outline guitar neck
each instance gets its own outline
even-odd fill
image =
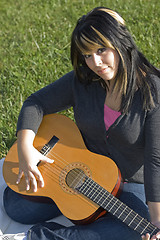
[[[74,188],[79,192],[97,204],[101,207],[109,212],[114,216],[119,219],[128,226],[142,235],[148,233],[152,236],[158,232],[160,230],[148,221],[140,216],[125,204],[115,197],[105,189],[98,184],[90,178],[86,176],[85,177],[85,181],[83,177],[83,183],[81,183],[80,187],[78,183]]]

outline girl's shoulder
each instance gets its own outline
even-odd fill
[[[154,74],[150,74],[149,76],[150,80],[152,83],[152,92],[151,90],[153,98],[155,103],[155,108],[153,110],[157,109],[158,107],[159,109],[160,103],[160,77]]]
[[[157,73],[149,73],[148,75],[151,81],[153,81],[159,85],[160,79],[160,70],[158,69],[157,68]]]

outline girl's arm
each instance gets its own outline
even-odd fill
[[[37,186],[42,187],[45,185],[43,178],[37,166],[38,162],[41,161],[47,162],[49,163],[53,163],[53,160],[50,159],[43,155],[37,150],[34,148],[33,143],[35,137],[35,133],[32,130],[26,129],[23,130],[20,130],[17,135],[18,159],[19,157],[19,172],[17,180],[17,185],[19,183],[24,173],[26,184],[26,190],[29,190],[31,186],[33,187],[33,191],[36,192],[37,190]]]
[[[160,228],[160,202],[148,202],[149,212],[150,212],[151,222],[156,226],[159,228]],[[151,238],[150,238],[149,234],[146,234],[146,236],[142,236],[142,239],[145,240],[156,240],[160,238],[160,230],[156,235]]]

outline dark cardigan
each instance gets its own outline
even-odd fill
[[[98,81],[87,85],[85,85],[79,82],[72,71],[53,83],[33,94],[25,101],[20,113],[17,126],[17,132],[21,129],[31,129],[36,133],[43,117],[43,115],[58,112],[68,108],[73,107],[76,123],[81,132],[85,143],[88,149],[96,153],[108,156],[114,160],[119,168],[125,181],[131,182],[142,183],[144,182],[146,193],[146,197],[147,201],[160,201],[160,192],[159,188],[160,184],[160,111],[159,104],[151,111],[148,112],[143,110],[142,105],[141,94],[139,89],[135,94],[131,107],[128,114],[122,114],[106,132],[104,121],[104,105],[106,93]],[[160,81],[156,76],[151,76],[156,83],[158,90],[160,87]],[[144,170],[144,178],[143,175],[143,168]]]

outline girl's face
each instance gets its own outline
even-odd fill
[[[85,61],[88,67],[105,81],[110,81],[115,79],[118,70],[119,62],[119,55],[117,51],[111,48],[105,48],[101,47],[103,48],[98,48],[93,50],[86,54],[84,54]]]

